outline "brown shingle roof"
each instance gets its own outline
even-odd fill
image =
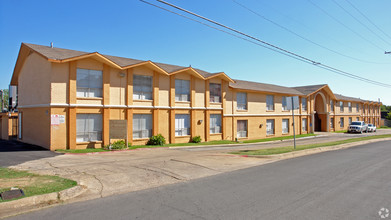
[[[236,89],[251,90],[255,91],[268,92],[284,94],[295,95],[304,95],[301,92],[289,87],[285,87],[276,85],[262,83],[254,82],[239,80],[234,79],[235,83],[229,83],[229,86]]]
[[[340,94],[335,94],[335,95],[338,101],[339,100],[348,101],[361,102],[366,101],[359,98],[344,96]]]
[[[89,52],[85,52],[72,50],[59,48],[52,48],[48,46],[37,45],[35,44],[23,43],[27,46],[46,57],[49,59],[60,60],[66,59],[83,55],[90,54]]]
[[[292,88],[306,95],[308,95],[314,92],[327,85],[328,84],[323,84],[319,85],[311,85],[307,86],[293,87]]]

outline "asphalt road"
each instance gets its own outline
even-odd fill
[[[20,164],[28,161],[35,160],[43,158],[52,157],[60,155],[60,154],[52,152],[44,148],[34,145],[27,144],[15,141],[10,141],[0,140],[0,166],[4,167],[9,166]]]
[[[384,141],[341,150],[325,152],[308,156],[285,160],[273,163],[177,184],[141,191],[55,207],[11,218],[10,219],[104,219],[231,219],[363,219],[381,219],[378,213],[381,208],[391,209],[391,141]]]

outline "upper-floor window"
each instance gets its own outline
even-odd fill
[[[287,97],[283,96],[282,99],[282,109],[283,111],[287,111],[288,110],[287,101]]]
[[[360,107],[359,103],[356,103],[356,112],[359,112],[360,108]]]
[[[77,97],[102,97],[102,90],[103,84],[102,75],[102,71],[95,70],[81,69],[77,69],[77,83],[76,81],[77,89]]]
[[[137,75],[133,75],[133,99],[136,100],[152,100],[152,76]]]
[[[350,102],[348,102],[348,106],[349,112],[352,112],[352,103]]]
[[[221,103],[221,84],[211,83],[210,84],[210,102],[219,103]]]
[[[307,111],[307,98],[302,98],[302,111]]]
[[[274,110],[274,96],[272,95],[267,95],[266,98],[266,106],[267,104],[266,108],[267,110],[272,111]]]
[[[211,114],[210,117],[210,133],[213,134],[217,133],[221,133],[221,114]]]
[[[239,92],[237,94],[237,110],[247,110],[247,93]]]
[[[333,112],[334,110],[334,101],[332,100],[330,100],[330,111]]]
[[[190,101],[190,81],[188,80],[184,80],[176,79],[175,82],[175,101]]]
[[[340,112],[344,112],[344,104],[341,100],[340,103]]]

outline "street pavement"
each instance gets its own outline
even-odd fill
[[[382,141],[336,151],[325,152],[276,162],[189,181],[105,198],[64,205],[10,218],[10,220],[37,219],[92,219],[96,220],[103,219],[221,219],[369,219],[381,219],[379,212],[387,219],[387,210],[391,210],[391,177],[390,173],[391,161],[391,141]]]

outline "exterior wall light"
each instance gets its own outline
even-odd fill
[[[199,120],[198,123],[199,125],[202,124],[203,120]]]

